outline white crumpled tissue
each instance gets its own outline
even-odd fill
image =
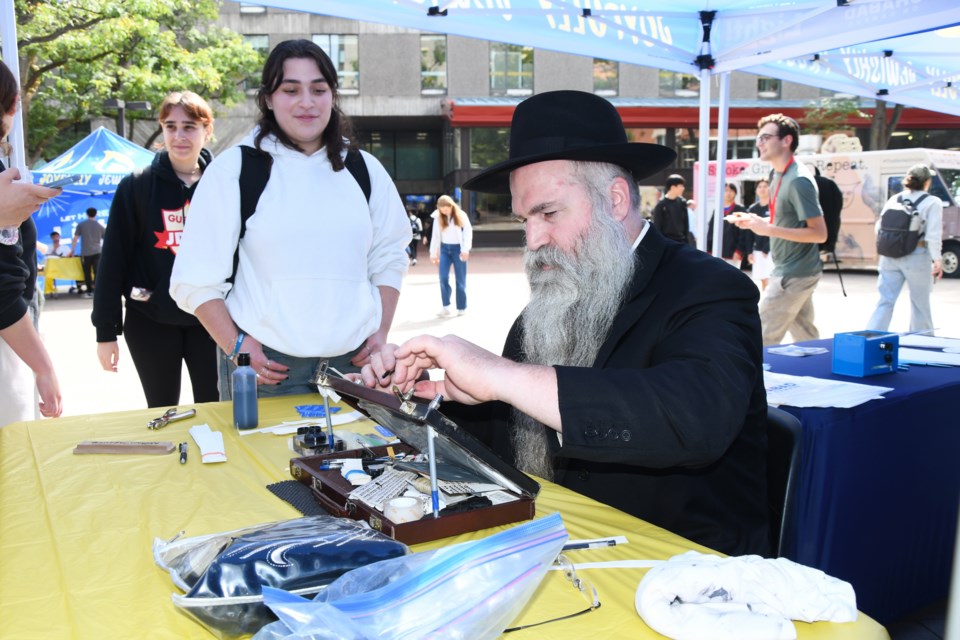
[[[805,621],[854,622],[858,617],[853,585],[827,575],[822,571],[801,565],[784,558],[768,559],[753,555],[726,558],[689,551],[651,568],[638,585],[635,602],[636,609],[647,625],[659,633],[675,640],[761,640],[795,640],[797,633],[792,620]]]

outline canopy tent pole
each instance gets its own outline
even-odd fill
[[[714,235],[713,240],[714,256],[722,257],[723,237],[725,230],[723,218],[724,208],[723,194],[726,184],[726,168],[729,113],[729,72],[724,72],[719,75],[719,88],[718,92],[719,104],[718,114],[717,161],[716,166],[717,170],[716,183],[716,208],[714,217],[716,221],[713,231]]]
[[[16,23],[14,7],[14,0],[0,0],[0,40],[2,40],[2,49],[3,61],[12,73],[19,87],[20,81],[20,74],[17,41],[16,36]],[[23,126],[22,110],[18,108],[14,118],[12,129],[8,136],[11,147],[11,165],[17,167],[20,171],[22,182],[30,182],[29,168],[26,161]]]
[[[699,53],[695,60],[699,69],[700,85],[698,160],[700,171],[697,177],[697,186],[698,200],[696,204],[697,212],[697,245],[700,250],[706,251],[706,241],[708,225],[708,191],[709,151],[711,86],[710,77],[715,61],[711,53],[711,30],[717,11],[700,11],[699,15],[702,29],[702,37]]]
[[[697,229],[696,234],[697,246],[701,251],[706,251],[706,241],[708,225],[709,198],[708,193],[709,149],[710,119],[710,75],[709,70],[703,68],[700,72],[700,95],[699,118],[698,151],[698,161],[700,170],[697,176],[697,194],[699,194],[696,204],[697,218]]]

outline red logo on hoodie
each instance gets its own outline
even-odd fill
[[[157,242],[154,248],[163,249],[168,249],[176,254],[180,244],[181,235],[183,231],[187,212],[189,208],[189,202],[187,202],[182,209],[170,210],[161,209],[165,230],[158,232],[154,232],[157,237]]]

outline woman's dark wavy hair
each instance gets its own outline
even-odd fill
[[[345,147],[354,145],[352,128],[349,118],[340,110],[337,72],[331,60],[317,44],[305,39],[282,41],[270,53],[263,68],[261,83],[256,98],[256,103],[260,113],[257,123],[260,128],[254,142],[257,149],[261,150],[261,141],[267,136],[272,134],[286,147],[303,151],[282,129],[277,122],[273,111],[268,108],[267,98],[278,90],[283,80],[283,66],[286,59],[297,58],[310,59],[314,60],[333,93],[332,111],[329,122],[322,135],[322,141],[327,151],[327,155],[334,169],[339,172],[344,166],[341,155]]]
[[[0,114],[6,115],[14,111],[19,93],[19,89],[17,81],[10,69],[0,60]],[[7,131],[0,131],[0,137],[6,136]]]

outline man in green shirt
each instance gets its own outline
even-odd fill
[[[815,179],[809,170],[794,159],[799,137],[799,127],[793,119],[781,114],[771,114],[758,121],[757,146],[761,159],[770,162],[774,170],[770,184],[770,218],[763,218],[754,214],[744,214],[735,224],[742,229],[749,229],[758,235],[769,236],[774,269],[759,306],[764,346],[779,344],[788,330],[796,341],[817,339],[820,335],[814,323],[813,294],[820,280],[822,265],[818,244],[827,239],[827,229],[819,203]]]

